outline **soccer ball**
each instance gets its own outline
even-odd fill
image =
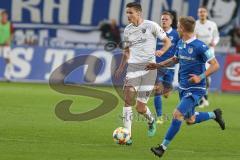
[[[113,138],[116,143],[119,144],[126,144],[126,143],[130,138],[130,133],[127,129],[122,127],[118,127],[118,128],[114,130],[113,134]]]

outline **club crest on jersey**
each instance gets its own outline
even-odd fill
[[[191,54],[193,53],[193,48],[189,47],[191,48],[188,48],[188,53]]]
[[[169,38],[172,42],[173,39],[173,36],[169,36]]]
[[[146,29],[143,28],[142,31],[142,33],[146,33]]]

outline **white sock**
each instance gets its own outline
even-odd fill
[[[123,107],[123,123],[124,127],[128,129],[130,133],[131,136],[131,131],[132,119],[133,119],[132,115],[133,115],[132,111],[132,107]]]
[[[11,80],[10,79],[12,68],[12,64],[11,63],[7,63],[6,66],[4,74],[4,76],[7,80]]]
[[[154,119],[151,113],[151,112],[147,106],[146,107],[147,110],[145,111],[147,112],[142,115],[147,119],[149,123],[152,123]]]

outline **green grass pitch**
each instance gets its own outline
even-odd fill
[[[144,119],[136,117],[133,123],[133,146],[120,146],[114,143],[112,137],[112,133],[114,129],[122,125],[120,114],[121,116],[123,102],[120,100],[116,109],[103,116],[89,121],[81,122],[75,122],[63,121],[57,118],[54,111],[56,104],[60,101],[66,99],[70,99],[74,101],[71,111],[77,113],[87,111],[96,107],[101,101],[93,98],[60,94],[54,91],[46,84],[7,83],[0,83],[0,160],[127,160],[152,160],[159,159],[150,152],[150,147],[160,143],[170,123],[170,120],[158,127],[156,136],[152,138],[147,138],[147,125]],[[226,130],[222,131],[214,121],[210,121],[197,125],[191,126],[183,125],[179,133],[172,142],[163,158],[167,160],[240,160],[240,94],[230,94],[210,93],[210,107],[202,109],[198,109],[198,111],[211,111],[216,107],[221,107],[226,123]],[[177,93],[173,93],[171,97],[164,101],[164,105],[163,112],[170,115],[178,102],[178,98]],[[115,91],[111,88],[105,87],[98,87],[98,89],[110,92],[117,96]],[[148,104],[153,112],[153,100],[151,99]]]

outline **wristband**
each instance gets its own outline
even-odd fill
[[[201,80],[206,78],[206,77],[205,73],[203,73],[200,75],[198,76],[202,79]]]

